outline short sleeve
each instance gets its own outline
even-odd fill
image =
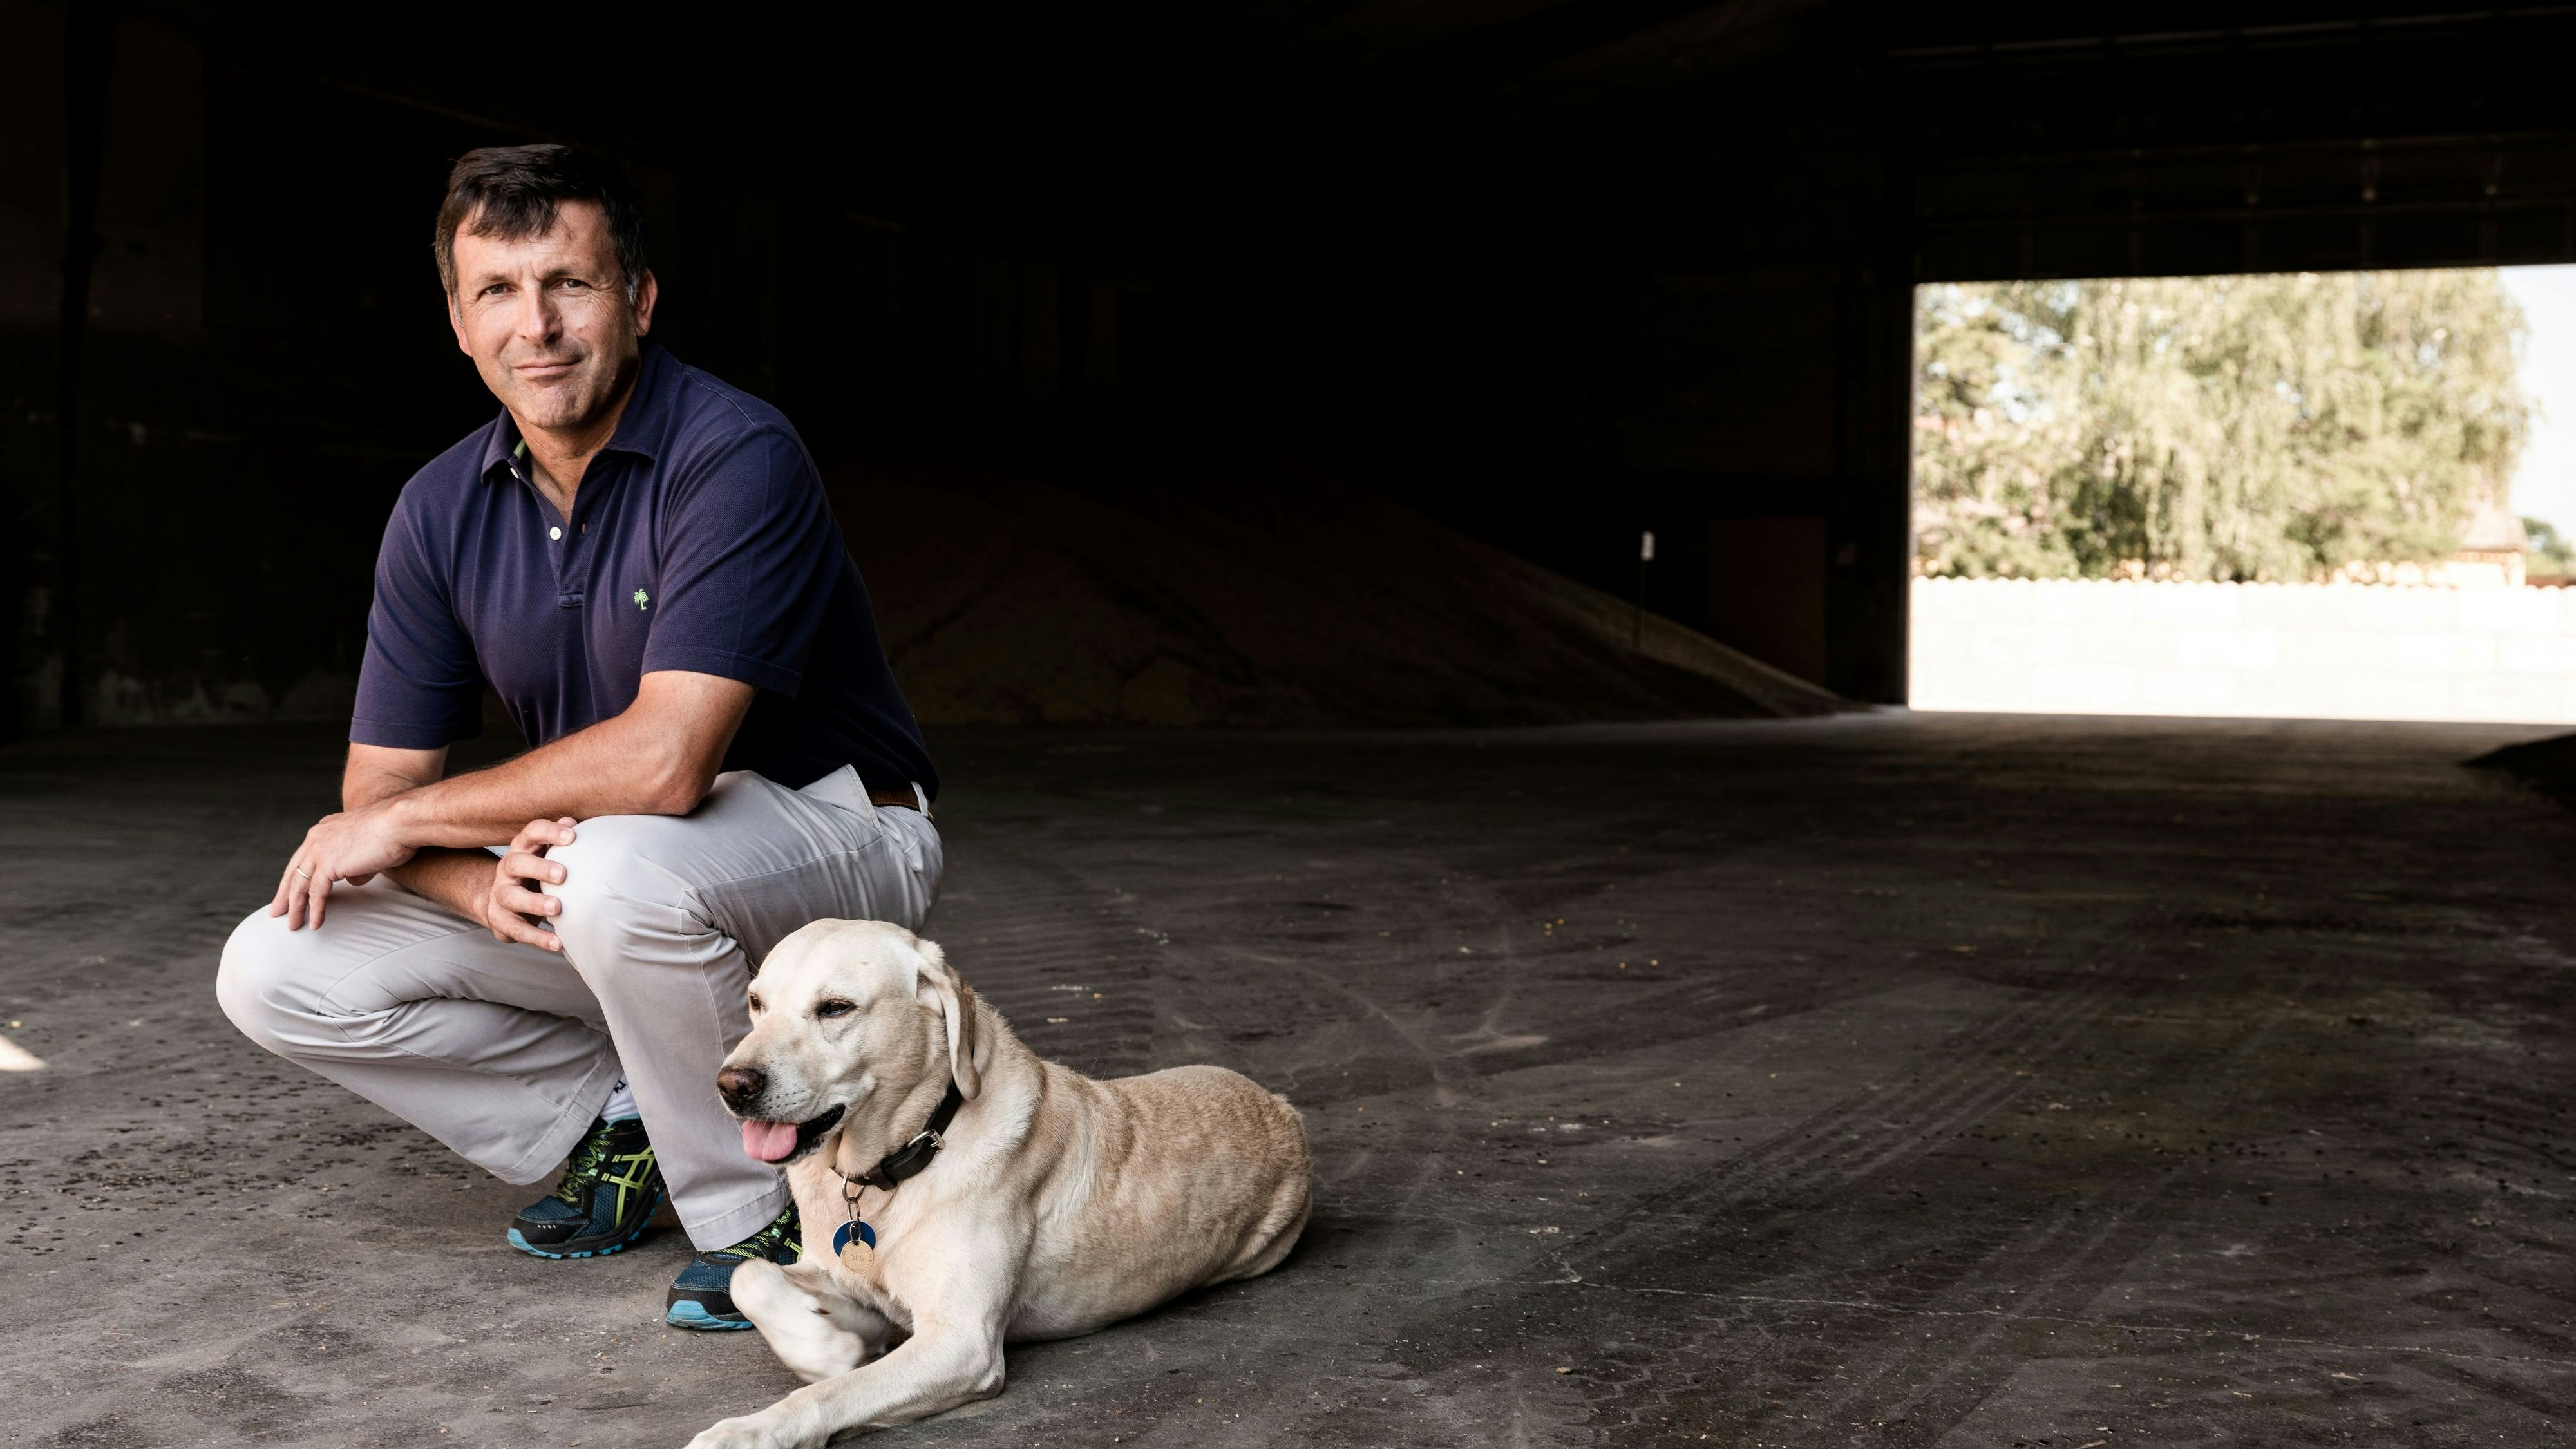
[[[680,670],[726,677],[793,698],[797,695],[846,552],[815,471],[795,436],[764,427],[745,433],[685,467],[662,519],[660,586],[642,659],[642,671]]]
[[[412,488],[407,489],[389,521],[376,568],[373,597],[350,734],[351,743],[406,749],[433,749],[480,734],[482,677],[470,640],[456,614],[446,570],[423,536]]]

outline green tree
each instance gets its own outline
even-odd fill
[[[2543,520],[2527,517],[2522,520],[2529,543],[2526,574],[2533,578],[2562,579],[2576,573],[2576,538],[2563,537],[2553,525]]]
[[[1927,286],[1920,296],[1915,462],[1917,555],[1923,573],[1956,576],[2106,577],[2137,571],[2185,579],[2294,580],[2316,578],[2352,561],[2433,560],[2448,554],[2478,507],[2503,498],[2526,430],[2528,406],[2516,380],[2515,343],[2525,324],[2491,269]]]

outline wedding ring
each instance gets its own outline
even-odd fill
[[[311,875],[301,867],[289,867],[300,877],[309,880]]]

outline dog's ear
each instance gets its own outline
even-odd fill
[[[916,944],[920,960],[919,982],[925,1005],[934,1006],[943,1016],[953,1079],[963,1099],[971,1100],[979,1096],[984,1055],[974,993],[948,964],[938,944],[922,939]]]

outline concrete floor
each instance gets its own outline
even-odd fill
[[[888,1443],[1994,1445],[2560,1443],[2576,1396],[2572,852],[2576,815],[2456,761],[2533,729],[1895,715],[1808,722],[1430,735],[942,733],[952,873],[934,934],[1039,1050],[1102,1075],[1216,1060],[1283,1090],[1306,1111],[1323,1176],[1318,1216],[1285,1268],[1084,1340],[1014,1349],[1002,1398],[890,1436]],[[413,1130],[237,1039],[210,999],[215,951],[332,788],[328,732],[109,733],[0,751],[0,1015],[48,1070],[0,1078],[0,1371],[10,1445],[670,1445],[792,1387],[754,1337],[677,1334],[656,1323],[678,1235],[597,1263],[547,1264],[506,1250],[500,1228],[526,1193],[462,1167]]]

